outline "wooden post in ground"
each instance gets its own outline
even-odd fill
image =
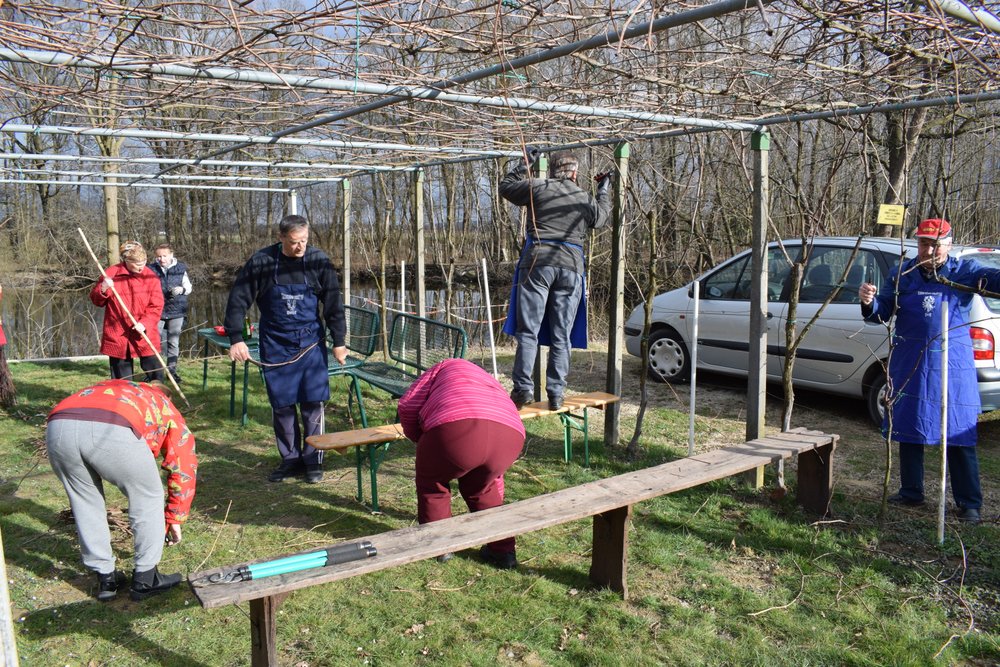
[[[616,164],[613,195],[612,229],[611,283],[609,292],[613,301],[609,309],[606,393],[621,396],[622,380],[622,365],[624,330],[625,239],[623,227],[624,223],[624,211],[630,149],[630,144],[623,142],[616,147],[615,154]],[[604,439],[605,447],[614,447],[618,444],[620,427],[620,404],[616,403],[609,406],[605,414]]]
[[[770,136],[766,131],[753,132],[751,143],[754,158],[753,223],[751,249],[751,289],[747,396],[746,439],[749,441],[764,436],[765,422],[767,367],[767,253],[767,230],[769,219],[769,156]],[[748,473],[748,481],[756,488],[763,486],[764,466]]]
[[[425,279],[426,267],[425,257],[424,210],[424,204],[423,189],[425,177],[424,169],[417,169],[414,174],[413,187],[413,201],[414,209],[413,214],[415,253],[416,258],[415,273],[416,307],[418,317],[426,317],[426,283]]]
[[[351,181],[345,178],[341,183],[342,198],[341,207],[342,212],[341,229],[342,257],[341,283],[344,305],[351,305]]]

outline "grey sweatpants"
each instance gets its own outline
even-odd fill
[[[126,427],[96,422],[58,419],[49,422],[46,433],[46,444],[52,468],[66,490],[74,516],[84,565],[95,572],[107,574],[115,570],[115,560],[107,518],[103,484],[104,479],[119,488],[128,499],[129,518],[134,537],[134,569],[143,573],[159,564],[163,552],[165,529],[163,487],[155,459],[147,444]]]

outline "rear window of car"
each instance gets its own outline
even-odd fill
[[[970,259],[974,260],[982,265],[992,269],[1000,269],[1000,252],[976,252],[962,255],[961,259]],[[995,313],[1000,313],[1000,299],[991,297],[983,297],[988,308]]]

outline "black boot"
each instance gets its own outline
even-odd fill
[[[177,367],[178,357],[174,356],[175,357],[168,357],[167,362],[168,370],[171,375],[177,383],[177,384],[181,384],[181,379],[177,371]]]
[[[162,593],[178,585],[183,577],[178,573],[166,575],[159,573],[155,566],[153,569],[142,572],[134,571],[130,592],[130,598],[134,601],[140,601],[152,596]]]
[[[96,573],[97,575],[99,586],[96,596],[97,600],[104,602],[110,601],[116,597],[119,587],[123,586],[128,580],[122,571],[114,570],[113,572],[105,574],[100,573]]]

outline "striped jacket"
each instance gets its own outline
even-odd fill
[[[525,430],[517,409],[500,383],[483,369],[465,359],[447,359],[430,368],[413,383],[398,403],[398,414],[405,436],[415,443],[428,430],[449,422],[474,418],[492,421],[508,426],[524,436]]]

